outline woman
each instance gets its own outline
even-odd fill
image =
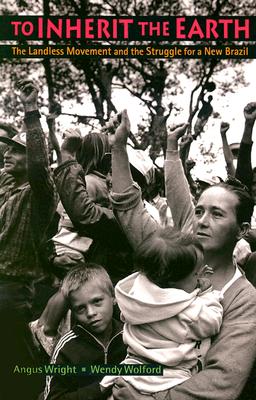
[[[205,365],[204,369],[185,382],[166,392],[161,392],[152,396],[143,396],[122,381],[112,389],[116,400],[152,398],[180,400],[196,400],[200,399],[215,400],[233,400],[237,399],[245,384],[256,356],[256,291],[233,262],[233,251],[236,243],[246,232],[248,228],[252,211],[252,201],[248,193],[242,187],[237,188],[233,185],[219,185],[209,188],[200,196],[195,211],[191,199],[189,189],[178,154],[178,139],[185,133],[187,126],[183,125],[168,136],[167,151],[167,159],[165,163],[167,198],[172,212],[175,225],[186,232],[193,230],[202,244],[205,252],[205,262],[215,270],[212,280],[214,288],[222,291],[224,296],[223,305],[224,310],[223,323],[219,334],[213,338],[211,347],[206,356],[202,353]],[[128,238],[134,249],[148,236],[157,230],[158,226],[147,214],[142,205],[139,188],[133,184],[130,172],[126,150],[126,142],[129,129],[129,120],[125,110],[122,115],[122,121],[115,134],[115,139],[112,151],[112,169],[113,201],[117,216]]]

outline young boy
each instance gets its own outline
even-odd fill
[[[51,360],[52,364],[78,365],[93,364],[120,363],[126,354],[126,349],[123,343],[122,336],[122,324],[113,319],[113,305],[115,304],[114,289],[109,276],[104,268],[95,264],[90,263],[83,267],[78,267],[70,270],[64,279],[61,290],[64,296],[68,299],[75,322],[74,328],[61,338],[56,347]],[[107,398],[102,394],[99,383],[101,376],[72,374],[74,375],[59,375],[47,376],[44,394],[44,400],[76,400],[83,399],[98,400]]]

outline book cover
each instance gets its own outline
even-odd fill
[[[192,195],[196,202],[204,188],[222,181],[229,175],[240,179],[255,196],[253,173],[255,150],[252,146],[255,104],[255,33],[256,19],[252,1],[237,2],[165,1],[130,2],[76,1],[52,1],[32,2],[11,0],[0,6],[0,69],[1,73],[0,120],[0,136],[7,137],[0,144],[0,217],[1,221],[0,244],[0,314],[2,318],[1,351],[2,356],[0,394],[6,399],[37,399],[44,390],[47,371],[51,371],[49,342],[45,343],[35,322],[28,330],[28,322],[37,321],[50,298],[58,289],[68,267],[81,264],[80,254],[95,261],[94,235],[84,229],[81,241],[74,226],[58,228],[63,216],[63,208],[58,207],[47,223],[32,217],[35,207],[29,196],[22,198],[22,193],[30,190],[27,176],[19,180],[21,175],[12,174],[13,162],[5,156],[9,140],[22,140],[26,127],[24,123],[24,107],[21,100],[22,82],[27,79],[37,82],[39,107],[42,128],[45,133],[48,159],[52,172],[62,163],[61,146],[67,136],[78,129],[82,138],[95,132],[111,136],[120,121],[122,110],[126,109],[130,120],[127,150],[134,180],[141,186],[145,183],[144,198],[145,205],[155,224],[163,228],[176,222],[167,204],[164,180],[164,161],[167,149],[167,134],[179,125],[187,123],[187,129],[180,143],[180,155]],[[108,254],[108,261],[100,248],[101,263],[107,269],[114,284],[133,270],[128,256]],[[56,399],[78,398],[85,368],[79,360],[70,370],[57,368],[55,372],[65,383],[65,375],[69,375],[70,382],[78,380],[80,386],[62,392]],[[236,257],[241,267],[255,250],[254,229],[237,250]],[[176,392],[177,399],[196,399],[198,395],[193,387]],[[106,146],[99,172],[108,171],[110,166],[110,151]],[[109,207],[105,192],[111,189],[111,179],[107,178],[108,189],[100,183],[102,207]],[[241,139],[247,148],[246,163],[237,162]],[[229,374],[230,384],[220,397],[227,400],[235,383],[235,374]],[[252,387],[248,387],[239,400],[253,399]],[[107,240],[108,231],[101,228],[96,240]],[[216,398],[214,382],[207,396],[209,400]],[[72,250],[65,259],[63,269],[63,245]],[[254,283],[254,261],[247,277]],[[91,198],[96,194],[90,191],[90,180],[85,180]],[[230,361],[230,369],[235,368],[236,359]],[[92,396],[96,399],[99,394],[97,390]],[[13,203],[13,196],[17,196],[17,204]],[[200,345],[196,356],[201,357]],[[255,228],[254,214],[251,228]],[[37,155],[33,161],[36,169]],[[25,142],[18,145],[25,149]],[[64,325],[62,333],[68,332]],[[28,207],[21,206],[23,200]],[[252,343],[251,354],[255,351]],[[31,125],[31,131],[37,127]],[[84,374],[87,383],[88,374]]]

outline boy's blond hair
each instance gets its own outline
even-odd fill
[[[83,266],[76,267],[70,270],[65,277],[61,286],[61,290],[64,296],[69,299],[71,292],[75,291],[81,287],[84,284],[88,282],[98,281],[102,289],[105,289],[108,294],[112,297],[114,297],[114,288],[110,278],[106,270],[101,266],[97,264],[92,263],[88,263]]]

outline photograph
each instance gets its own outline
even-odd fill
[[[0,5],[0,231],[0,400],[256,400],[256,149],[254,145],[256,113],[256,26],[255,3],[251,0],[170,0],[38,0],[8,0]]]

